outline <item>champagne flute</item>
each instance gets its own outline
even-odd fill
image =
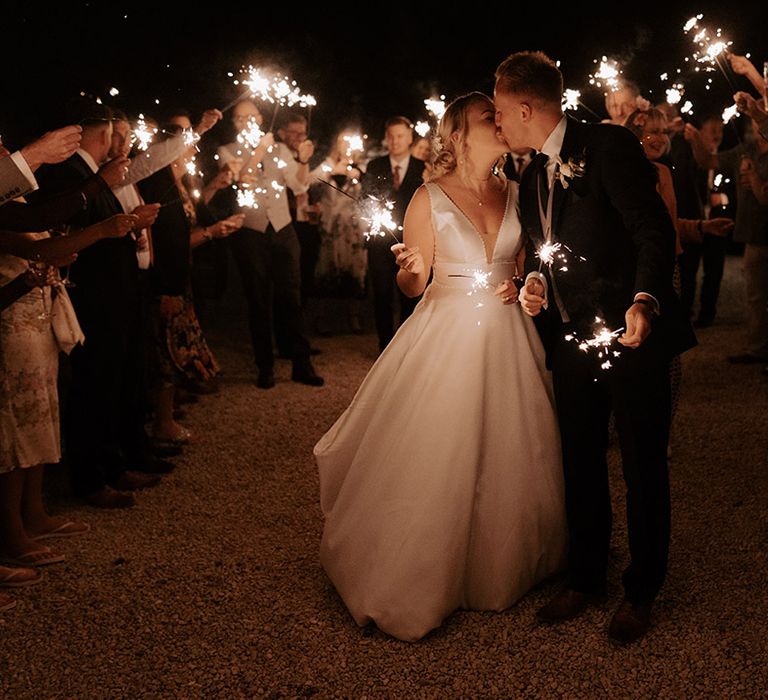
[[[61,282],[64,287],[75,287],[76,285],[70,278],[71,265],[67,265],[65,275]],[[51,229],[50,231],[51,235],[62,236],[68,236],[70,233],[70,225],[64,225],[58,229]]]

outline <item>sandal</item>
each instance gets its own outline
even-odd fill
[[[42,572],[34,569],[26,568],[12,568],[0,566],[0,587],[9,588],[16,588],[29,586],[37,584],[42,580],[43,576]]]
[[[52,538],[56,538],[73,537],[81,535],[91,530],[90,524],[80,521],[67,521],[52,530],[31,536],[33,540],[42,540]]]
[[[4,564],[15,567],[20,567],[24,568],[42,566],[63,562],[66,558],[64,554],[53,552],[50,548],[46,547],[45,548],[24,553],[14,558],[10,557],[0,556],[0,564]]]
[[[0,592],[0,612],[12,609],[17,606],[16,600],[8,594]]]

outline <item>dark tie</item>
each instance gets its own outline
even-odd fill
[[[401,184],[400,169],[400,165],[395,165],[393,171],[393,189],[398,190]]]
[[[519,180],[522,176],[522,173],[525,166],[525,158],[521,156],[516,158],[517,168],[517,175]]]
[[[543,205],[546,205],[549,193],[549,179],[546,167],[549,157],[542,152],[539,152],[533,159],[531,163],[534,167],[538,177],[541,189],[542,199]]]

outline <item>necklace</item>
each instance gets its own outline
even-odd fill
[[[478,206],[482,207],[485,203],[483,194],[478,191],[468,189],[477,201]],[[493,175],[490,175],[486,178],[475,178],[471,176],[467,176],[470,181],[474,180],[480,183],[488,183]]]

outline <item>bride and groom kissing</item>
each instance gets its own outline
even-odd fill
[[[620,126],[579,123],[562,113],[563,79],[557,65],[542,52],[518,52],[507,57],[497,68],[493,100],[477,91],[453,100],[439,123],[431,179],[416,191],[406,214],[402,244],[393,246],[401,291],[421,301],[370,370],[347,409],[315,446],[324,524],[319,560],[358,625],[372,623],[391,636],[411,641],[424,637],[456,609],[503,611],[543,580],[564,573],[563,587],[536,614],[542,623],[554,624],[574,619],[605,596],[612,522],[607,456],[611,414],[618,434],[626,490],[629,563],[622,576],[624,597],[611,617],[607,635],[621,645],[640,639],[650,628],[652,606],[666,575],[670,530],[667,451],[671,418],[670,360],[697,342],[681,312],[672,283],[676,232],[656,188],[656,174],[633,134]],[[609,328],[624,329],[610,349],[610,362],[573,341],[593,336],[596,316]],[[500,175],[504,154],[527,146],[539,152],[517,185]],[[545,264],[544,243],[568,252],[572,261]]]

